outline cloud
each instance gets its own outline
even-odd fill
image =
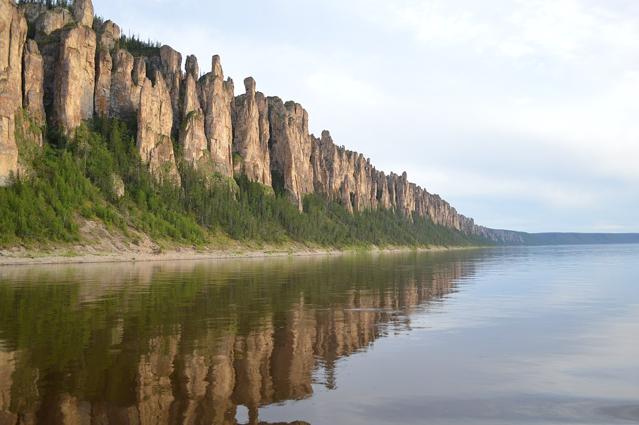
[[[427,44],[460,45],[470,46],[476,53],[487,53],[514,58],[536,55],[550,55],[562,60],[573,59],[583,55],[592,55],[592,46],[597,46],[598,50],[634,46],[639,40],[639,30],[633,17],[601,1],[593,5],[581,0],[518,0],[512,1],[498,0],[478,1],[420,0],[363,0],[355,3],[357,12],[363,17],[394,31],[410,32],[419,42]]]

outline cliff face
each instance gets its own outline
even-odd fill
[[[171,138],[171,132],[173,120],[173,114],[170,95],[161,74],[156,71],[154,82],[147,78],[141,91],[138,115],[138,124],[137,145],[142,159],[149,167],[153,175],[162,181],[170,181],[179,185],[180,179],[175,160]]]
[[[0,143],[0,185],[7,184],[10,174],[18,172],[18,150],[15,138],[15,113],[22,105],[22,66],[23,48],[25,43],[27,31],[27,24],[26,20],[13,3],[8,0],[0,0]]]
[[[327,130],[318,138],[309,133],[309,114],[300,104],[266,96],[256,90],[255,80],[249,77],[244,82],[246,93],[235,97],[233,80],[224,77],[219,56],[212,56],[211,71],[201,76],[196,57],[188,56],[183,70],[181,54],[168,46],[162,46],[156,54],[147,57],[134,55],[119,47],[120,27],[109,21],[93,26],[93,6],[90,0],[75,0],[72,12],[60,7],[49,9],[41,4],[28,3],[16,6],[13,0],[0,0],[0,86],[2,93],[0,108],[0,184],[7,184],[10,175],[19,171],[15,131],[15,113],[23,107],[37,123],[47,123],[70,136],[83,121],[95,117],[114,117],[137,123],[138,130],[137,145],[143,160],[158,179],[181,184],[176,158],[206,173],[215,173],[228,177],[243,173],[248,179],[284,192],[301,211],[305,194],[317,193],[342,204],[350,213],[379,208],[392,209],[412,220],[413,215],[429,218],[433,223],[496,241],[522,243],[521,235],[513,232],[495,231],[478,226],[472,220],[460,214],[444,200],[409,181],[406,174],[385,173],[375,168],[365,156],[336,145]],[[27,22],[33,27],[33,39],[27,39]],[[176,140],[179,152],[175,153],[172,140]]]

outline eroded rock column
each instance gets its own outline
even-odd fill
[[[91,28],[93,21],[93,9],[90,0],[77,0],[74,4],[74,15],[78,21],[78,26],[63,32],[61,36],[59,54],[55,76],[55,87],[53,104],[55,117],[53,122],[64,132],[69,134],[85,120],[92,119],[94,111],[95,74],[96,34]]]
[[[22,105],[22,57],[27,31],[27,24],[26,20],[13,3],[8,0],[0,0],[0,186],[8,185],[11,175],[18,172],[18,151],[15,138],[15,113]]]
[[[223,72],[219,56],[215,55],[212,60],[212,71],[201,78],[199,84],[200,99],[205,121],[205,130],[214,171],[231,178],[233,174],[232,153],[232,143],[233,139],[232,128],[232,103],[234,96],[234,88],[232,79],[224,80]]]
[[[280,186],[301,211],[303,207],[303,196],[314,191],[313,167],[311,162],[312,146],[311,137],[308,132],[308,114],[299,104],[292,102],[283,103],[281,99],[274,97],[268,97],[269,119],[271,125],[270,146],[271,170],[274,178],[273,185]]]
[[[154,79],[155,83],[148,79],[145,82],[141,92],[140,103],[138,114],[138,124],[137,145],[142,161],[147,164],[153,176],[161,182],[169,182],[176,185],[180,184],[180,176],[177,169],[171,136],[171,132],[173,120],[173,115],[170,95],[161,74],[156,71]]]
[[[233,118],[234,139],[233,149],[241,158],[240,164],[234,164],[237,172],[245,174],[249,180],[271,186],[270,157],[268,145],[270,133],[268,121],[268,105],[264,96],[256,91],[256,84],[254,78],[250,77],[244,80],[246,94],[236,97]]]
[[[185,161],[197,169],[201,169],[207,165],[208,153],[208,146],[204,126],[204,115],[199,102],[196,79],[199,71],[195,57],[191,56],[187,59],[187,73],[183,85],[183,107],[182,105],[183,116],[179,134],[179,144],[182,150],[182,156]]]

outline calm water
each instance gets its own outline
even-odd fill
[[[0,425],[30,423],[81,424],[203,424],[288,423],[299,421],[315,425],[356,424],[639,424],[639,246],[571,247],[499,249],[436,254],[390,254],[301,259],[281,259],[159,264],[0,268]]]

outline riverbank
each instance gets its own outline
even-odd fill
[[[322,256],[331,256],[365,252],[370,253],[386,253],[415,251],[420,252],[436,252],[466,249],[477,249],[481,247],[446,247],[442,246],[420,247],[385,247],[381,248],[375,246],[339,249],[335,248],[311,248],[299,245],[292,245],[287,247],[256,249],[234,247],[226,250],[219,249],[209,250],[190,248],[177,248],[160,252],[127,251],[119,252],[101,252],[79,253],[70,249],[58,248],[47,251],[32,250],[15,248],[11,249],[0,250],[0,266],[37,265],[113,263],[185,261],[200,260],[221,260],[251,258]]]

